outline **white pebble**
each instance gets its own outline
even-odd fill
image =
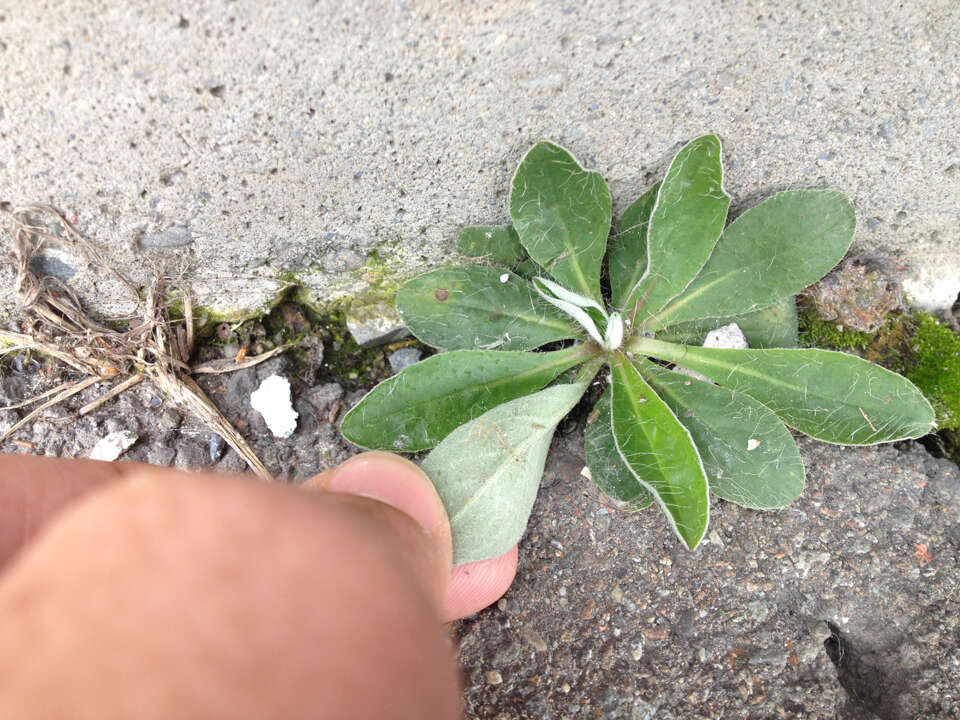
[[[703,347],[712,348],[744,349],[748,348],[748,344],[742,331],[736,323],[731,323],[711,331],[707,335],[703,343]]]
[[[258,389],[252,393],[250,398],[251,406],[262,415],[269,429],[275,437],[283,439],[290,437],[296,429],[298,414],[292,407],[289,381],[285,378],[277,375],[272,375],[263,381]]]

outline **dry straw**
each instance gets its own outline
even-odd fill
[[[96,384],[106,388],[103,394],[77,411],[77,417],[90,413],[115,396],[149,379],[157,391],[185,411],[197,417],[235,449],[259,477],[270,480],[270,474],[250,446],[192,379],[192,375],[230,372],[255,365],[285,350],[284,346],[239,362],[225,359],[191,366],[190,360],[194,347],[194,320],[190,296],[167,276],[160,261],[154,261],[153,278],[142,297],[139,288],[111,264],[101,248],[84,237],[56,208],[45,205],[32,205],[0,212],[13,246],[6,259],[16,270],[16,288],[22,332],[0,329],[1,354],[24,350],[35,351],[57,359],[82,374],[80,379],[68,381],[18,404],[1,409],[33,408],[19,421],[0,436],[1,442],[54,406]],[[90,264],[114,276],[128,292],[137,309],[133,318],[113,318],[100,323],[85,311],[76,293],[65,281],[38,271],[39,264],[30,262],[46,247],[67,247]],[[183,320],[171,320],[166,291],[168,286],[178,291],[183,301]]]

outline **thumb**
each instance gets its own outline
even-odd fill
[[[359,496],[381,502],[403,513],[418,524],[427,535],[434,547],[436,556],[434,581],[432,587],[438,608],[443,607],[452,567],[452,545],[450,524],[441,500],[431,481],[417,465],[397,455],[374,451],[360,454],[306,481],[302,488]]]
[[[407,514],[426,530],[437,546],[443,559],[444,575],[441,582],[443,621],[452,621],[474,613],[497,601],[508,589],[517,572],[518,554],[516,546],[498,557],[451,567],[452,549],[451,528],[440,498],[431,481],[418,466],[399,456],[383,452],[369,452],[355,456],[344,463],[307,481],[304,486],[308,488],[363,496],[383,502]]]

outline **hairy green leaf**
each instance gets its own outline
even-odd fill
[[[695,548],[706,531],[709,515],[708,482],[701,460],[690,433],[623,354],[618,352],[611,359],[612,378],[611,409],[613,434],[620,454],[639,482],[651,492],[679,537],[689,549]]]
[[[585,432],[585,455],[592,479],[607,495],[627,504],[627,510],[637,510],[650,506],[654,501],[653,497],[628,467],[618,451],[613,434],[611,412],[611,391],[608,386],[587,421]]]
[[[577,403],[587,387],[586,383],[556,385],[531,395],[519,398],[498,406],[453,431],[424,460],[422,468],[435,485],[449,516],[453,536],[454,564],[501,556],[520,540],[536,497],[551,439],[558,423]]]
[[[445,267],[419,276],[404,285],[397,295],[397,308],[405,324],[416,337],[434,347],[446,349],[481,349],[528,350],[556,340],[575,337],[581,334],[579,327],[538,295],[529,282],[504,269],[484,266]]]
[[[483,257],[493,263],[511,266],[517,265],[526,258],[526,254],[512,225],[502,226],[474,226],[463,228],[459,233],[457,242],[459,251],[465,255],[473,257]]]
[[[685,292],[645,322],[645,329],[655,331],[668,325],[710,317],[722,317],[746,313],[769,305],[782,298],[796,294],[819,279],[837,264],[849,248],[855,228],[855,214],[847,198],[840,192],[829,190],[796,190],[777,194],[744,213],[728,226],[707,263]]]
[[[344,418],[340,431],[348,440],[361,447],[394,451],[413,452],[433,447],[457,427],[497,405],[540,389],[564,371],[583,361],[586,355],[582,345],[568,349],[546,353],[506,351],[460,350],[433,356],[407,368],[376,386]]]
[[[510,201],[510,213],[520,241],[531,257],[564,286],[600,301],[600,272],[611,221],[611,198],[606,183],[598,172],[586,172],[566,149],[548,142],[542,142],[535,145],[523,158],[513,178]]]
[[[638,366],[643,375],[690,433],[696,445],[708,476],[710,491],[719,497],[749,508],[768,509],[783,507],[802,494],[804,486],[804,467],[792,435],[780,419],[770,410],[758,401],[744,393],[697,380],[665,369],[647,360],[640,360]]]
[[[692,141],[682,148],[672,162],[660,187],[647,230],[647,245],[648,261],[645,274],[631,292],[625,310],[630,314],[638,302],[643,304],[637,316],[638,321],[652,314],[685,289],[695,277],[709,257],[722,232],[730,200],[723,187],[722,149],[719,139],[714,135],[706,135]]]
[[[934,428],[934,416],[930,404],[916,387],[906,379],[888,370],[857,357],[839,352],[815,349],[790,349],[744,350],[707,348],[671,344],[648,338],[636,338],[630,343],[633,351],[676,363],[700,373],[726,387],[746,393],[767,406],[789,425],[817,439],[837,444],[868,445],[924,436]]]
[[[514,267],[513,271],[520,276],[528,280],[531,280],[536,277],[541,277],[549,274],[541,266],[528,257]]]
[[[718,318],[708,318],[670,326],[655,334],[658,339],[686,344],[702,344],[706,336],[710,331],[731,323],[737,323],[751,348],[797,347],[798,342],[798,318],[796,300],[792,296],[781,299],[767,308],[737,316]]]
[[[628,207],[616,224],[609,241],[608,258],[608,265],[611,290],[611,305],[617,309],[623,309],[627,303],[631,292],[643,276],[647,267],[647,231],[650,215],[655,203],[660,186],[658,182]]]

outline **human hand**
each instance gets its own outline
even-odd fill
[[[452,650],[442,622],[471,613],[498,599],[516,572],[516,549],[497,559],[451,569],[450,526],[433,486],[413,463],[385,453],[366,453],[312,479],[299,488],[211,474],[188,474],[144,465],[0,455],[0,718],[409,718],[455,718],[460,714],[459,684]]]

